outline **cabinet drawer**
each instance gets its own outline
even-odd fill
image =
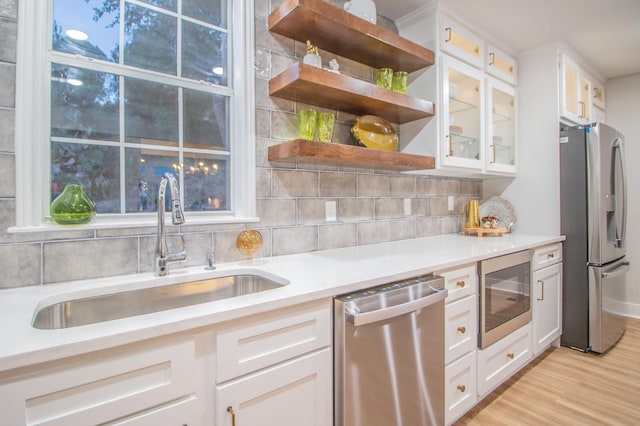
[[[532,262],[532,269],[537,270],[562,261],[562,244],[560,243],[553,244],[537,248],[534,251]]]
[[[476,264],[475,263],[463,267],[459,267],[443,271],[436,272],[436,274],[444,277],[445,281],[444,285],[448,292],[446,303],[448,303],[470,295],[475,295],[477,290],[477,281]]]
[[[445,416],[446,424],[450,424],[467,411],[475,404],[477,399],[476,388],[476,352],[473,351],[447,366],[445,370],[445,403],[446,409]]]
[[[446,345],[445,360],[446,364],[477,347],[477,328],[478,318],[476,312],[476,299],[473,295],[456,301],[445,306],[445,339]]]
[[[8,424],[60,426],[87,424],[100,424],[124,418],[164,404],[194,395],[196,391],[196,345],[193,338],[174,342],[120,355],[113,350],[95,355],[93,359],[70,367],[66,365],[12,381],[0,384],[0,399],[6,408],[2,419]]]
[[[205,424],[203,412],[203,408],[194,395],[189,397],[160,407],[156,407],[146,412],[110,423],[109,426],[138,426],[161,425],[194,425]]]
[[[217,361],[216,376],[219,383],[306,353],[322,347],[329,346],[331,341],[331,310],[330,299],[321,303],[316,303],[256,316],[233,322],[232,326],[223,328],[216,334],[217,352]]]
[[[530,359],[532,355],[531,348],[531,322],[522,327],[484,350],[478,350],[478,394],[482,396],[496,387],[507,379]]]

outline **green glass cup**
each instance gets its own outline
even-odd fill
[[[391,68],[381,68],[376,70],[376,82],[377,86],[387,89],[392,89],[393,71]]]
[[[403,71],[398,71],[393,73],[392,84],[392,90],[396,92],[404,94],[406,91],[407,85],[408,73]]]
[[[302,139],[309,140],[313,140],[314,138],[316,127],[317,112],[312,109],[300,109],[297,113],[297,120],[299,136]]]
[[[317,119],[317,124],[318,140],[321,142],[331,142],[332,136],[335,120],[335,113],[319,113]]]

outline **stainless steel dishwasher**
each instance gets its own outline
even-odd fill
[[[391,283],[350,294],[334,297],[335,426],[423,426],[444,424],[444,299],[447,294],[442,277],[430,275]]]

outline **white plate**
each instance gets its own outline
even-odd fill
[[[480,218],[487,216],[493,216],[497,218],[499,227],[504,227],[508,230],[505,232],[511,232],[515,227],[517,220],[516,212],[513,206],[506,200],[500,197],[495,196],[483,201],[479,205],[479,214]]]

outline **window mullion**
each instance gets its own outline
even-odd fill
[[[125,98],[124,96],[125,84],[123,75],[119,75],[118,80],[119,95],[118,99],[119,109],[119,151],[120,155],[119,159],[120,171],[119,177],[120,179],[120,213],[123,214],[126,212],[126,173],[125,169],[126,165],[125,157],[126,153],[125,144]],[[119,20],[122,24],[119,26],[118,37],[119,42],[118,51],[118,65],[122,66],[124,63],[124,58],[125,4],[125,0],[120,0]]]

